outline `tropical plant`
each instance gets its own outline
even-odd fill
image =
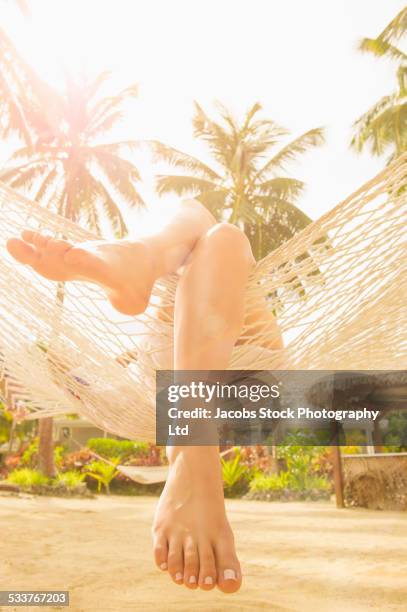
[[[128,440],[118,440],[110,438],[92,438],[87,441],[87,447],[96,453],[108,458],[112,458],[116,457],[121,458],[131,455],[139,456],[140,455],[147,455],[149,448],[147,443],[138,443]]]
[[[286,465],[287,471],[290,475],[290,487],[302,490],[313,488],[312,483],[318,471],[318,459],[326,450],[326,446],[314,445],[318,442],[316,435],[298,431],[288,433],[282,443],[278,448],[277,452],[280,459],[284,459]]]
[[[4,443],[9,441],[12,428],[13,419],[12,418],[12,414],[8,411],[6,409],[3,403],[0,400],[0,444]]]
[[[276,491],[292,490],[295,491],[305,491],[316,490],[330,492],[332,488],[332,484],[326,476],[319,476],[312,473],[307,473],[305,478],[298,479],[298,474],[288,471],[283,471],[278,474],[257,474],[251,481],[249,487],[251,492]]]
[[[359,152],[368,148],[373,155],[380,156],[389,151],[388,164],[407,149],[407,54],[396,45],[407,33],[407,7],[404,7],[399,13],[375,39],[365,38],[360,41],[359,46],[360,51],[372,54],[376,57],[389,60],[395,65],[397,84],[396,90],[384,96],[376,103],[354,123],[354,134],[350,145]]]
[[[48,118],[48,106],[43,107],[40,113],[33,103],[27,112],[30,133],[34,142],[33,146],[24,146],[15,151],[10,160],[10,166],[0,174],[0,178],[15,188],[27,190],[32,197],[40,203],[73,221],[81,223],[101,234],[100,222],[103,215],[108,219],[117,237],[121,237],[128,233],[119,202],[125,202],[131,207],[142,207],[144,203],[136,187],[140,175],[135,165],[122,156],[123,152],[139,145],[136,141],[126,141],[101,143],[100,139],[108,133],[122,117],[122,108],[126,101],[137,96],[137,88],[134,84],[112,96],[101,96],[99,91],[110,75],[105,71],[92,81],[75,81],[67,75],[65,93],[57,96],[58,104],[51,105],[53,113],[57,112],[57,118],[52,121],[52,130]]]
[[[79,472],[75,471],[68,471],[66,472],[58,473],[55,480],[56,483],[65,485],[65,487],[71,489],[75,489],[82,485],[85,475]]]
[[[221,119],[216,121],[207,115],[199,104],[195,102],[195,111],[193,120],[194,136],[205,143],[215,164],[209,165],[192,156],[167,145],[155,141],[149,142],[156,161],[166,162],[180,174],[162,174],[157,177],[157,190],[159,194],[174,192],[181,196],[192,195],[210,209],[219,221],[226,220],[241,227],[250,238],[255,256],[259,258],[274,249],[308,224],[311,219],[294,204],[305,187],[302,181],[281,175],[288,165],[309,149],[324,143],[323,130],[319,128],[308,131],[274,152],[280,140],[289,133],[273,121],[258,116],[262,108],[259,103],[254,104],[240,122],[221,104],[216,105]]]
[[[49,484],[49,479],[43,474],[39,471],[28,468],[23,468],[12,471],[7,478],[7,482],[26,488],[41,486]]]
[[[112,481],[119,473],[119,472],[116,468],[120,460],[116,459],[109,463],[102,461],[95,461],[87,466],[88,470],[84,475],[96,480],[98,484],[97,486],[98,492],[101,492],[102,486],[105,488],[107,494],[110,494],[110,485]]]
[[[236,495],[246,485],[249,474],[249,468],[241,462],[240,454],[237,450],[235,458],[230,460],[221,459],[222,469],[222,476],[224,485],[225,495],[229,496]]]
[[[38,454],[39,440],[36,436],[22,454],[21,461],[22,464],[28,467],[35,467],[38,462]]]
[[[279,474],[257,474],[251,481],[249,487],[251,492],[256,492],[272,490],[281,491],[290,487],[290,473],[286,471]]]

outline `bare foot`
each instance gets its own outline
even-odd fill
[[[217,585],[224,593],[233,593],[241,587],[241,572],[235,549],[233,535],[225,513],[219,456],[217,447],[171,447],[168,452],[170,467],[169,475],[156,511],[153,527],[154,555],[157,566],[163,570],[167,570],[174,582],[192,589],[199,587],[209,591]]]
[[[30,266],[38,273],[48,279],[58,281],[82,280],[96,283],[103,286],[110,301],[117,310],[125,314],[132,315],[139,314],[145,310],[149,301],[154,280],[154,272],[153,259],[147,246],[139,241],[119,241],[112,243],[100,241],[90,242],[76,246],[64,240],[56,240],[37,232],[27,230],[22,232],[21,239],[13,238],[7,242],[8,251],[19,262]]]

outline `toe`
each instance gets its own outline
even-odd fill
[[[183,558],[183,544],[181,540],[172,539],[169,544],[168,561],[168,569],[169,573],[174,581],[178,584],[183,584],[184,571]]]
[[[7,241],[7,248],[9,253],[18,261],[23,264],[33,265],[37,262],[38,258],[38,254],[36,250],[31,246],[22,240],[16,238],[12,238]]]
[[[199,578],[199,585],[201,589],[206,590],[210,590],[214,588],[216,584],[216,580],[217,576],[216,571],[216,566],[214,553],[212,547],[203,545],[199,549],[199,563],[200,567]]]
[[[29,230],[24,230],[21,235],[24,241],[38,248],[44,248],[47,244],[51,237],[35,231]]]
[[[191,541],[187,541],[184,545],[184,584],[189,588],[193,589],[197,588],[198,584],[199,572],[199,563],[198,550],[196,545]]]
[[[159,535],[154,537],[153,549],[155,561],[158,568],[164,571],[168,569],[168,543],[166,537],[163,535]]]
[[[241,585],[241,572],[240,565],[235,553],[233,541],[232,540],[219,543],[215,548],[216,563],[217,571],[217,584],[220,590],[226,593],[232,593],[237,591]]]

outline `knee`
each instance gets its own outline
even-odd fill
[[[236,256],[241,255],[250,263],[254,261],[249,240],[242,230],[241,230],[236,226],[226,222],[218,223],[209,230],[206,236],[212,248],[225,252],[230,252]]]

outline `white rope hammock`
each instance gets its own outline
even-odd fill
[[[258,263],[250,279],[247,294],[247,309],[252,308],[262,294],[266,296],[269,309],[276,315],[285,343],[283,351],[262,348],[275,332],[260,333],[246,324],[229,366],[239,369],[407,369],[407,364],[406,233],[407,221],[407,155],[405,155],[327,214]],[[172,346],[171,321],[166,325],[157,317],[157,298],[162,298],[164,307],[173,303],[176,279],[172,277],[155,285],[152,304],[147,313],[135,319],[115,313],[97,286],[80,283],[67,283],[63,289],[63,301],[57,298],[57,285],[38,276],[28,268],[13,261],[5,249],[5,241],[26,227],[50,232],[76,242],[96,238],[92,234],[28,200],[0,183],[0,381],[0,388],[14,409],[24,408],[26,419],[70,413],[80,414],[104,429],[121,436],[142,440],[155,440],[155,375],[157,357]],[[120,362],[120,356],[130,351],[137,358],[126,369]]]

